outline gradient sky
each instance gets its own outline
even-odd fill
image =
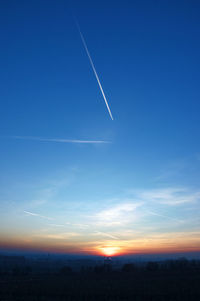
[[[3,0],[0,4],[0,79],[1,83],[0,138],[0,246],[4,247],[63,252],[106,253],[106,248],[113,253],[167,252],[200,250],[200,185],[200,90],[199,86],[200,70],[200,1],[158,1],[154,0],[120,1],[65,1],[25,1]],[[109,103],[114,119],[110,118],[76,26],[73,13],[77,18]],[[110,143],[81,143],[84,141],[101,141]]]

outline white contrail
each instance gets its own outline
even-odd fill
[[[29,211],[25,211],[23,212],[29,215],[38,217],[50,220],[54,220],[55,219],[45,216],[35,213]]]
[[[109,106],[105,95],[101,84],[97,73],[93,62],[90,54],[88,49],[84,38],[80,29],[80,27],[77,21],[76,20],[76,24],[82,41],[87,54],[91,65],[97,81],[103,97],[107,108],[110,116],[113,121],[113,117]]]
[[[13,136],[10,138],[16,139],[33,140],[45,142],[51,142],[68,143],[91,144],[103,144],[110,143],[109,141],[99,140],[86,140],[70,139],[66,139],[48,138],[37,137],[27,136]]]

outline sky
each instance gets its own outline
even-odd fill
[[[26,1],[3,0],[0,4],[0,86],[0,248],[30,250],[39,250],[47,252],[93,254],[106,255],[200,251],[200,188],[199,184],[200,168],[200,103],[199,98],[200,54],[200,1],[173,0],[95,1],[34,0]],[[111,112],[113,120],[110,115],[82,40],[84,39]],[[75,20],[79,21],[82,39]]]

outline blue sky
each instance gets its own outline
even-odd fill
[[[128,252],[200,249],[198,216],[200,193],[199,183],[200,169],[199,109],[200,31],[200,4],[196,1],[86,1],[63,1],[2,1],[0,12],[0,35],[1,39],[0,60],[1,99],[0,122],[0,232],[2,245],[52,249],[57,246],[56,250],[92,252],[110,246]],[[112,122],[109,115],[76,26],[73,15],[77,18],[114,117]],[[105,141],[110,143],[80,143],[51,141],[51,139]],[[42,139],[17,139],[16,137],[33,137]]]

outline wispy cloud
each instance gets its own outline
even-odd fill
[[[113,205],[113,206],[106,209],[100,211],[93,215],[91,218],[93,221],[94,225],[99,226],[104,228],[109,227],[113,227],[118,228],[133,222],[139,218],[140,214],[139,215],[138,211],[136,215],[136,209],[142,205],[141,203],[127,202],[129,203],[120,203]]]
[[[128,213],[126,212],[131,212],[135,210],[138,206],[141,206],[141,204],[135,203],[126,203],[124,204],[119,204],[108,209],[106,209],[100,212],[96,215],[97,218],[101,220],[110,221],[117,219],[122,215]]]
[[[11,138],[15,139],[28,140],[32,140],[44,142],[49,142],[66,143],[84,144],[107,144],[111,143],[110,141],[102,140],[87,140],[73,139],[69,139],[51,138],[35,137],[31,136],[12,136]]]
[[[165,205],[174,206],[180,205],[188,203],[194,203],[199,200],[200,200],[200,192],[198,191],[193,192],[185,188],[179,187],[171,187],[167,188],[155,189],[136,191],[132,191],[132,192],[136,197],[142,201],[154,202]]]
[[[68,232],[64,233],[55,233],[43,234],[39,233],[39,234],[37,233],[32,236],[45,239],[47,239],[64,240],[69,239],[80,236],[80,234],[75,232]]]
[[[55,219],[50,217],[45,216],[35,213],[28,211],[22,211],[28,215],[33,216],[39,217],[44,219],[53,220]]]
[[[166,219],[170,219],[170,220],[182,223],[183,221],[176,218],[173,218],[169,216],[164,215],[154,212],[148,210],[147,212],[146,210],[147,214],[158,216]]]
[[[118,240],[119,238],[111,234],[103,232],[96,231],[95,234],[97,235],[104,236],[105,238],[105,236],[110,238],[113,239]]]
[[[64,224],[69,225],[73,227],[82,229],[86,229],[90,226],[88,224],[82,223],[75,223],[67,222]]]
[[[49,224],[50,226],[55,227],[66,227],[66,225],[60,224],[56,224],[53,223]]]

